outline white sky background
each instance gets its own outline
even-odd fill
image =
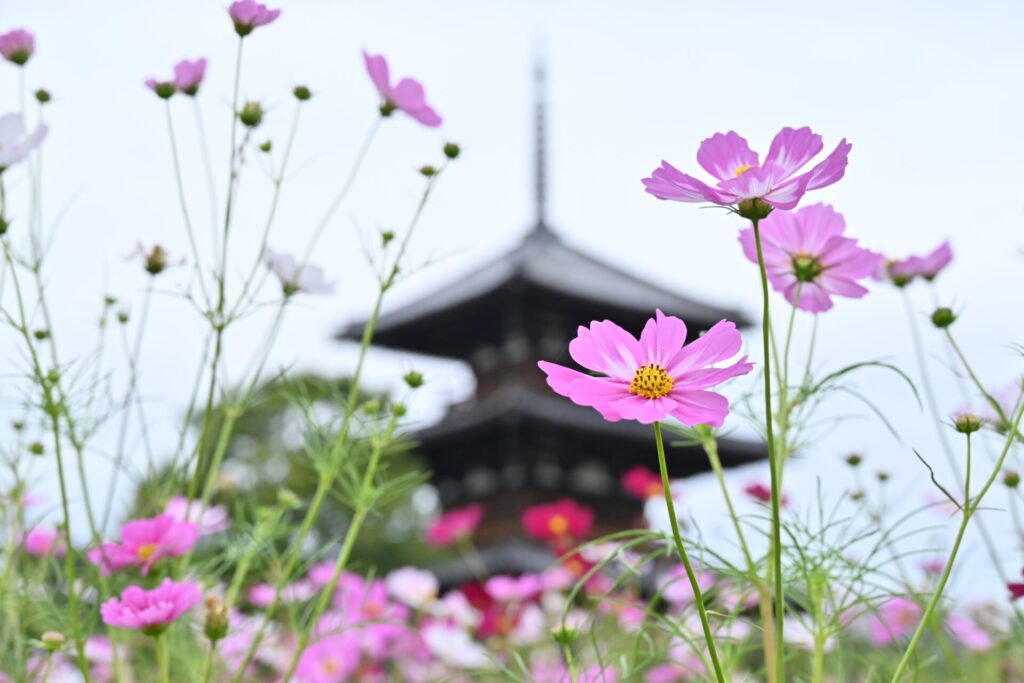
[[[393,294],[391,307],[413,300],[514,244],[532,222],[532,61],[537,35],[546,43],[549,78],[549,222],[572,245],[676,290],[759,315],[757,269],[743,258],[735,236],[742,222],[722,212],[654,200],[639,183],[663,159],[702,176],[694,155],[701,140],[717,131],[737,130],[763,155],[779,127],[809,125],[824,136],[827,153],[844,136],[854,144],[846,179],[803,200],[830,202],[847,217],[848,234],[891,256],[926,252],[949,236],[958,258],[937,283],[942,301],[961,312],[954,330],[984,382],[999,387],[1021,371],[1008,345],[1024,337],[1020,306],[1024,142],[1021,135],[1024,6],[1011,2],[728,3],[643,2],[409,2],[342,3],[281,0],[282,18],[246,39],[242,98],[262,100],[271,110],[255,138],[283,146],[293,107],[291,87],[302,82],[317,93],[305,108],[271,246],[299,253],[376,115],[377,100],[362,67],[361,47],[387,55],[394,75],[420,78],[446,125],[437,133],[398,115],[385,125],[350,199],[335,218],[314,257],[340,285],[334,297],[303,299],[289,314],[271,363],[340,374],[350,371],[355,354],[328,339],[341,323],[366,316],[375,287],[361,247],[380,229],[403,229],[423,186],[414,169],[438,161],[444,140],[458,141],[465,152],[442,181],[411,247],[411,262],[440,261],[411,275]],[[206,56],[211,64],[200,96],[223,200],[235,38],[222,1],[188,0],[166,3],[9,0],[0,7],[0,30],[22,26],[36,33],[39,50],[27,69],[30,87],[47,87],[55,97],[45,114],[53,129],[45,147],[45,212],[48,221],[66,208],[46,271],[62,358],[78,358],[91,347],[104,293],[139,304],[146,278],[137,261],[125,260],[137,243],[160,243],[181,256],[188,248],[173,184],[162,102],[141,85],[147,76],[168,77],[176,60]],[[841,455],[858,450],[866,455],[865,473],[891,471],[890,498],[899,511],[919,505],[931,485],[911,449],[917,447],[942,474],[945,462],[930,424],[899,380],[882,371],[867,371],[857,383],[901,429],[905,443],[898,444],[874,418],[841,423],[787,472],[787,491],[799,509],[811,509],[817,476],[834,496],[851,486]],[[194,311],[177,296],[155,299],[143,353],[141,379],[157,451],[168,452],[194,375],[205,328]],[[901,300],[894,290],[878,284],[864,301],[843,300],[820,320],[818,359],[825,368],[884,357],[917,375]],[[371,355],[370,382],[394,389],[406,368],[424,368],[430,384],[416,398],[415,415],[435,418],[445,401],[465,397],[471,385],[466,371],[454,365],[382,353]],[[271,188],[264,173],[253,163],[245,173],[232,239],[235,273],[247,268],[256,251]],[[172,100],[200,244],[208,244],[209,214],[190,101]],[[920,284],[911,289],[930,350],[942,407],[963,403],[938,335],[926,322],[934,302]],[[954,581],[971,592],[1001,597],[1003,590],[974,536]],[[725,525],[717,490],[700,479],[685,484],[686,504],[709,537]],[[247,364],[269,319],[257,317],[228,337],[228,368],[236,374]],[[1006,551],[1006,570],[1016,576],[1022,562],[1004,511],[985,512]],[[17,69],[0,68],[0,111],[17,109]],[[99,453],[89,465],[93,496],[105,499],[110,467]],[[21,367],[19,341],[9,332],[2,357],[9,368]],[[26,184],[21,169],[7,183],[13,206],[25,201]],[[183,269],[159,279],[165,289],[178,292],[186,278]],[[52,505],[59,499],[43,466],[38,484]],[[867,413],[850,402],[834,402],[831,414]],[[767,474],[763,467],[737,475],[736,486]],[[110,450],[116,429],[106,429],[96,447]],[[0,396],[10,402],[19,392],[9,381]],[[760,356],[759,336],[751,335],[750,353]],[[799,316],[799,329],[809,331],[810,316]],[[927,512],[920,526],[942,519]],[[1006,505],[998,488],[992,506]]]

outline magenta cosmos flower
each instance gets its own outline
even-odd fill
[[[659,311],[645,325],[639,340],[611,321],[593,321],[589,328],[580,326],[576,337],[569,344],[569,354],[582,367],[605,375],[596,377],[546,361],[537,364],[548,375],[547,382],[554,391],[580,405],[595,407],[606,420],[634,419],[645,424],[663,420],[671,416],[690,426],[703,423],[715,427],[721,426],[730,406],[725,396],[706,390],[733,377],[747,373],[754,367],[744,357],[728,367],[716,368],[711,365],[732,358],[740,351],[742,339],[734,323],[723,320],[716,324],[703,336],[684,346],[687,330],[684,321]]]
[[[879,270],[879,279],[887,278],[898,287],[903,287],[919,277],[931,282],[953,259],[953,253],[949,241],[945,241],[934,250],[925,256],[912,255],[900,260],[890,260],[885,262]]]
[[[187,95],[193,96],[197,94],[199,88],[204,78],[207,65],[207,58],[202,58],[192,61],[185,59],[174,66],[174,77],[172,82],[176,89]]]
[[[472,503],[464,507],[452,509],[445,513],[426,530],[425,540],[427,544],[436,547],[446,547],[470,538],[482,519],[484,509],[480,503]]]
[[[166,577],[157,588],[148,591],[138,586],[130,586],[123,591],[120,599],[112,598],[101,605],[100,610],[104,623],[123,628],[140,629],[148,635],[158,635],[172,622],[198,603],[202,597],[199,587],[191,582],[177,583]]]
[[[846,226],[843,216],[827,205],[818,204],[801,208],[798,212],[775,212],[761,223],[760,228],[766,271],[773,288],[784,295],[789,302],[801,310],[817,313],[833,308],[832,296],[859,298],[869,292],[856,281],[874,276],[883,256],[858,246],[855,239],[841,236]],[[753,227],[740,232],[739,238],[745,255],[755,264],[758,260]]]
[[[64,556],[67,550],[66,545],[60,535],[55,532],[39,528],[34,528],[25,534],[23,544],[26,552],[33,556],[42,557],[53,555],[60,557]]]
[[[234,24],[237,34],[242,37],[252,32],[255,28],[269,24],[276,20],[282,11],[278,9],[272,10],[254,0],[236,0],[228,9],[229,15]]]
[[[142,574],[147,575],[153,564],[163,557],[178,556],[187,552],[195,545],[199,534],[197,525],[191,522],[177,520],[169,514],[162,514],[154,518],[129,521],[121,528],[121,545],[106,542],[99,548],[92,549],[87,556],[95,564],[99,565],[102,574],[109,574],[129,566],[139,566]]]
[[[580,505],[573,500],[567,498],[551,503],[538,505],[527,508],[522,515],[522,524],[528,535],[536,539],[546,541],[563,541],[567,539],[582,539],[590,533],[594,522],[595,510]]]
[[[746,140],[733,131],[716,134],[702,142],[697,154],[697,162],[717,180],[717,187],[712,187],[680,171],[666,161],[647,178],[642,181],[647,192],[660,199],[688,202],[706,202],[732,207],[748,200],[762,200],[768,207],[789,210],[796,206],[805,192],[822,188],[835,183],[843,177],[852,145],[843,139],[832,153],[806,173],[797,173],[823,149],[822,139],[808,127],[796,129],[785,127],[775,137],[762,164],[758,154],[750,149]]]
[[[920,620],[922,615],[922,609],[917,603],[899,596],[890,599],[880,606],[876,614],[871,615],[869,622],[869,629],[872,641],[877,647],[886,646],[908,634],[917,624]]]
[[[15,29],[0,35],[0,54],[7,60],[19,66],[25,65],[35,51],[35,43],[33,34],[23,29]]]
[[[367,71],[374,85],[384,100],[380,113],[387,117],[395,109],[401,110],[417,121],[429,127],[441,126],[442,118],[427,104],[423,87],[419,82],[411,78],[404,78],[391,86],[388,63],[382,55],[372,55],[364,51],[364,59]]]

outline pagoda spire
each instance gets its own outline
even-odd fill
[[[534,230],[540,232],[550,232],[547,223],[547,160],[546,117],[547,113],[546,60],[541,53],[535,58],[534,73],[535,125],[534,138],[534,194],[536,218]]]

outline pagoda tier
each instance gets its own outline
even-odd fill
[[[481,375],[510,364],[518,364],[531,356],[555,361],[564,360],[567,342],[574,336],[579,325],[609,318],[637,335],[656,308],[685,320],[693,336],[725,317],[741,326],[749,324],[742,314],[682,296],[643,280],[570,247],[541,223],[517,247],[425,297],[380,317],[373,340],[374,345],[465,360]],[[356,340],[362,336],[363,323],[356,323],[339,332],[338,338]]]
[[[491,393],[487,398],[453,407],[441,423],[417,433],[417,452],[430,463],[441,499],[446,508],[476,501],[484,503],[487,521],[477,535],[482,544],[521,534],[520,515],[526,507],[567,495],[596,511],[595,536],[615,532],[638,523],[639,505],[621,486],[622,473],[639,465],[657,472],[658,464],[652,427],[632,421],[608,422],[591,408],[579,406],[551,392],[513,383]],[[667,456],[669,475],[679,479],[708,469],[707,457],[699,446],[670,447]],[[762,444],[727,438],[719,439],[720,456],[726,468],[764,459]]]

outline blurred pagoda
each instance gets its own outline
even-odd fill
[[[415,433],[416,451],[428,462],[444,508],[480,501],[485,507],[484,520],[475,537],[492,570],[516,571],[518,565],[549,561],[522,542],[521,512],[527,507],[568,496],[596,510],[595,536],[637,526],[642,511],[641,502],[627,494],[620,483],[621,474],[638,465],[658,471],[652,427],[632,421],[607,422],[592,408],[578,406],[549,389],[536,361],[543,359],[575,367],[566,350],[579,325],[609,318],[636,335],[657,308],[686,321],[691,339],[725,317],[741,327],[750,324],[741,313],[707,304],[654,285],[568,245],[551,230],[546,218],[546,169],[544,71],[536,69],[535,224],[516,248],[455,279],[447,286],[379,317],[373,342],[377,346],[464,361],[472,368],[477,380],[474,396],[451,407],[439,423]],[[678,478],[709,470],[706,456],[699,447],[682,447],[669,450],[669,475]],[[724,467],[754,462],[766,456],[762,444],[724,438],[718,444]],[[365,323],[356,323],[338,332],[337,339],[359,340]]]

